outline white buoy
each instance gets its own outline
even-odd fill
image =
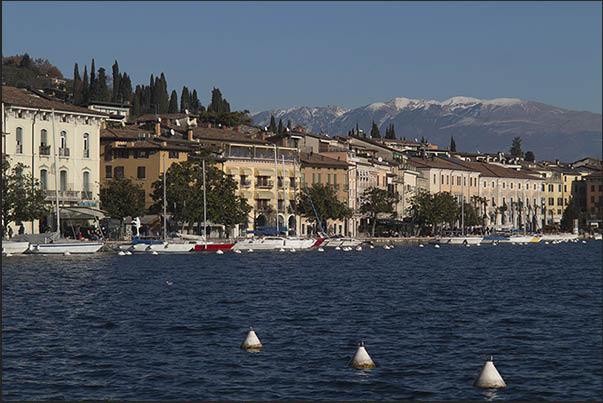
[[[263,347],[260,341],[252,327],[250,325],[250,329],[245,339],[241,345],[240,348],[246,350],[258,350],[262,348]]]
[[[465,245],[466,247],[470,247],[469,243],[466,243]]]
[[[240,254],[241,252],[241,250],[237,249],[233,251],[235,252],[234,253]]]
[[[435,248],[440,248],[440,245],[439,244],[435,244],[434,247]]]
[[[9,257],[13,255],[10,253],[5,252],[4,255],[5,257]]]
[[[374,245],[370,245],[370,247],[369,245],[370,249],[374,249]]]
[[[249,249],[248,252],[248,253],[252,253],[253,251],[253,249]]]
[[[123,256],[127,255],[126,254],[124,251],[120,251],[119,250],[118,255]]]
[[[324,252],[324,248],[320,247],[316,250],[318,250],[318,252]]]
[[[296,252],[296,250],[297,249],[293,248],[289,251],[294,252]]]
[[[419,244],[419,247],[422,248],[425,246],[423,244]]]
[[[280,252],[285,252],[285,249],[284,248],[280,248],[279,251]]]
[[[390,249],[388,245],[384,245],[383,248],[387,250],[389,250]]]
[[[362,251],[362,247],[361,246],[357,246],[356,249],[356,251]]]
[[[473,385],[474,387],[491,388],[502,388],[506,387],[506,384],[501,376],[495,367],[493,363],[493,357],[491,356],[489,360],[486,361],[479,376],[475,381]]]
[[[476,246],[479,246],[477,247],[481,246],[481,243],[477,243]]]
[[[354,356],[350,362],[350,366],[357,368],[375,368],[376,366],[366,350],[363,342],[361,342]]]
[[[71,253],[67,251],[62,254],[65,256],[70,256],[71,254]]]
[[[158,252],[157,251],[153,251],[152,254],[153,255],[158,255]]]
[[[588,243],[584,240],[582,240],[582,243],[584,244]]]
[[[216,253],[216,254],[220,254],[220,255],[225,253],[221,250],[217,250]]]
[[[547,241],[545,241],[545,244],[548,245],[550,243]]]
[[[129,256],[132,255],[132,252],[128,250],[128,251],[125,252],[125,254]]]
[[[172,281],[166,281],[166,285],[171,286],[174,284]]]
[[[335,247],[335,250],[341,250],[341,248],[342,247],[339,246]]]

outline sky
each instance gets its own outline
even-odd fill
[[[121,72],[127,72],[135,84],[148,84],[150,76],[165,73],[169,92],[175,89],[179,96],[183,86],[196,90],[203,105],[210,103],[212,87],[219,88],[234,110],[248,109],[253,112],[298,106],[320,106],[335,105],[352,108],[402,97],[443,101],[454,96],[468,96],[482,99],[520,98],[580,111],[602,112],[602,2],[186,2],[16,2],[2,1],[2,56],[27,53],[34,58],[46,58],[69,78],[73,77],[74,63],[78,63],[81,75],[94,57],[96,68],[104,67],[110,75],[112,63],[117,60]]]

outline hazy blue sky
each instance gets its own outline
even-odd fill
[[[94,57],[97,69],[103,66],[110,73],[114,60],[138,83],[148,84],[150,74],[165,73],[169,90],[176,89],[179,95],[183,85],[197,89],[202,103],[207,106],[212,86],[219,87],[233,108],[257,111],[281,107],[337,105],[355,107],[399,97],[442,100],[455,96],[468,96],[485,99],[509,97],[538,101],[566,108],[602,113],[602,2],[463,2],[449,3],[427,2],[92,2],[10,2],[2,1],[2,49],[5,56],[27,52],[33,57],[47,58],[71,79],[75,62],[79,63],[81,73]]]

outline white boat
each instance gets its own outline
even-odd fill
[[[597,234],[594,236],[594,240],[601,240],[603,239],[603,235],[601,234]]]
[[[351,238],[329,238],[324,240],[324,242],[319,246],[326,247],[339,247],[341,248],[346,247],[350,247],[355,248],[363,243],[363,241],[357,239]]]
[[[197,244],[197,241],[177,242],[172,242],[168,241],[161,244],[151,244],[146,247],[144,251],[147,252],[151,252],[155,251],[159,253],[182,253],[191,252]]]
[[[8,241],[2,240],[2,251],[3,255],[6,254],[22,254],[27,250],[29,246],[29,242],[25,241]]]
[[[445,236],[443,237],[436,238],[430,241],[430,244],[439,244],[460,245],[467,244],[471,245],[480,244],[484,238],[480,236]]]
[[[287,250],[296,249],[310,249],[315,243],[317,241],[311,238],[288,237],[267,236],[269,237],[257,238],[253,238],[237,241],[231,250],[247,250],[251,249],[256,250],[268,250],[289,249]]]
[[[102,242],[91,242],[69,241],[64,242],[60,241],[58,242],[35,244],[29,244],[28,253],[37,254],[88,254],[95,253],[103,247],[104,243]]]
[[[544,241],[566,241],[578,239],[579,236],[577,234],[567,233],[560,233],[556,234],[544,234],[540,236],[540,239]]]
[[[500,241],[500,243],[510,243],[514,244],[525,243],[537,243],[542,239],[538,237],[533,235],[512,235]]]

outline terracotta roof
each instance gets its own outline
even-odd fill
[[[313,153],[312,154],[300,152],[300,161],[302,165],[317,166],[322,166],[340,169],[346,169],[348,166],[347,162],[340,160],[324,156],[324,155]]]
[[[183,113],[176,113],[172,114],[144,114],[140,116],[135,119],[136,122],[149,121],[156,121],[158,116],[161,117],[162,120],[167,119],[182,119],[187,117],[192,118],[196,118],[197,116],[191,114],[187,115]]]
[[[109,115],[105,113],[92,110],[85,108],[48,99],[36,94],[29,90],[25,89],[7,86],[2,86],[2,102],[9,105],[23,106],[24,107],[44,109],[49,111],[53,108],[59,112],[67,112],[80,113],[102,117],[109,117]]]
[[[101,139],[128,140],[138,139],[140,134],[145,133],[146,137],[150,137],[154,136],[154,133],[143,129],[131,128],[106,128],[100,130],[100,135]]]
[[[396,144],[402,144],[415,145],[419,146],[422,144],[421,143],[409,140],[397,139],[381,139],[380,142],[384,142],[382,143],[388,142]]]
[[[459,163],[466,166],[475,171],[479,171],[482,177],[498,177],[503,178],[526,179],[536,180],[537,179],[542,179],[539,174],[535,172],[533,175],[527,174],[527,173],[507,168],[497,165],[480,162],[475,162],[459,161]]]
[[[426,158],[408,157],[408,162],[412,165],[418,168],[428,168],[447,169],[454,170],[471,171],[475,171],[467,166],[453,162],[447,159],[440,157],[434,156],[433,158],[431,157]]]
[[[213,128],[193,127],[193,138],[203,140],[209,140],[226,142],[250,143],[255,144],[270,145],[270,143],[266,141],[251,138],[241,133],[229,129]]]
[[[132,144],[120,145],[113,148],[116,149],[143,149],[166,150],[188,152],[192,150],[188,147],[185,147],[177,145],[171,144],[167,141],[165,146],[162,141],[146,140],[138,140]]]

